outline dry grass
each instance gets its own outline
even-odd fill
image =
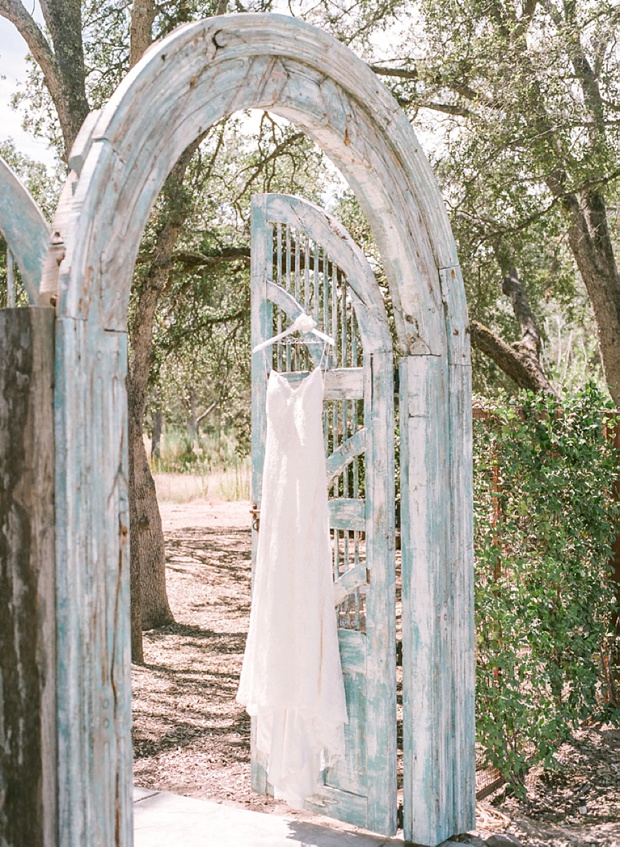
[[[250,479],[251,475],[249,459],[237,466],[218,470],[208,474],[201,475],[174,473],[153,473],[158,497],[159,502],[185,503],[194,502],[219,501],[230,502],[250,499]]]

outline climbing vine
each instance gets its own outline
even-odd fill
[[[477,704],[477,734],[487,763],[494,766],[516,787],[522,784],[527,767],[536,761],[551,766],[558,746],[575,725],[601,711],[603,703],[603,670],[609,653],[615,595],[609,563],[619,509],[612,496],[619,465],[609,433],[615,422],[600,393],[591,385],[584,390],[561,401],[525,393],[512,400],[500,399],[474,423]]]

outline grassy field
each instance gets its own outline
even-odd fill
[[[248,500],[250,496],[250,481],[251,475],[249,458],[234,467],[215,470],[209,473],[202,474],[159,472],[153,474],[156,486],[158,500],[167,502],[184,503],[203,500],[228,502],[242,500]]]

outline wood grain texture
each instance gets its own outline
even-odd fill
[[[49,226],[36,203],[26,188],[4,160],[0,158],[0,231],[13,255],[20,271],[30,304],[34,305],[38,304],[38,297],[44,262],[48,247],[49,235]]]
[[[392,341],[380,291],[368,262],[341,225],[314,205],[287,195],[258,195],[253,198],[253,315],[253,347],[273,335],[273,322],[258,320],[270,300],[286,313],[287,321],[292,321],[302,310],[292,293],[272,281],[275,227],[287,226],[319,245],[346,276],[346,291],[355,312],[363,353],[363,366],[330,368],[324,374],[324,399],[335,401],[364,400],[363,427],[327,457],[328,468],[342,472],[357,454],[365,453],[366,498],[346,496],[329,499],[330,527],[343,533],[349,543],[349,532],[364,533],[366,553],[364,563],[347,571],[336,581],[335,596],[342,599],[363,585],[366,592],[365,632],[338,630],[349,721],[345,729],[345,758],[325,773],[324,784],[307,802],[308,808],[390,836],[396,829],[396,701],[394,541],[394,431]],[[263,350],[253,357],[256,362],[254,395],[263,401],[265,377],[271,366],[270,360],[259,360]],[[268,788],[264,775],[264,760],[253,751],[254,787],[264,792]],[[322,291],[316,277],[314,295],[321,303],[335,295],[324,275]],[[255,432],[254,466],[262,465],[264,430]],[[294,384],[307,376],[304,370],[284,374]],[[258,409],[255,425],[265,427],[265,422]],[[276,250],[276,264],[282,260]],[[345,339],[335,341],[346,346]]]
[[[253,107],[269,108],[303,127],[345,173],[366,212],[384,261],[394,300],[401,348],[406,352],[443,352],[445,344],[436,268],[456,264],[456,254],[447,218],[432,172],[402,111],[368,67],[336,40],[301,21],[278,15],[262,16],[253,14],[214,18],[184,26],[153,47],[123,81],[97,120],[74,200],[81,211],[61,275],[83,274],[91,251],[98,256],[85,291],[83,282],[60,281],[62,314],[82,316],[93,307],[89,287],[101,294],[102,319],[108,328],[124,327],[133,258],[153,202],[171,167],[187,144],[219,119],[238,110]],[[97,217],[110,221],[108,239],[86,222]],[[101,284],[100,276],[115,280],[114,285]],[[121,242],[123,251],[112,248]]]
[[[116,847],[133,843],[131,791],[132,787],[128,517],[127,490],[127,409],[125,383],[127,360],[126,334],[94,329],[83,321],[64,318],[57,321],[56,356],[58,377],[55,392],[56,467],[57,637],[59,646],[57,672],[59,795],[59,847],[83,847],[88,844]]]
[[[462,275],[459,266],[440,268],[440,280],[445,306],[446,331],[451,342],[448,349],[448,392],[449,470],[450,474],[449,489],[450,529],[448,571],[453,599],[450,653],[454,715],[452,735],[454,817],[453,828],[455,834],[475,828],[475,694],[473,507],[472,400],[470,349],[470,336]]]
[[[364,377],[363,368],[334,368],[326,371],[324,382],[324,398],[328,400],[363,399],[364,393]],[[300,384],[310,371],[299,371],[297,372],[282,372],[283,376],[294,386]],[[270,286],[269,291],[273,290]]]
[[[52,309],[9,309],[0,311],[0,843],[12,847],[56,847],[56,755],[54,531],[53,353],[54,349],[54,314]]]
[[[402,475],[409,486],[408,514],[417,520],[419,537],[406,530],[411,571],[428,589],[431,608],[410,605],[412,628],[404,649],[409,678],[421,686],[407,702],[421,705],[421,719],[409,705],[409,717],[422,729],[411,732],[405,810],[405,837],[429,844],[470,816],[469,767],[459,770],[453,752],[456,731],[464,763],[469,750],[471,673],[456,671],[457,656],[439,609],[453,609],[460,621],[456,629],[469,638],[463,654],[467,660],[471,646],[469,466],[466,413],[469,394],[467,316],[453,238],[438,188],[406,117],[373,73],[343,45],[321,31],[290,17],[252,14],[214,18],[183,26],[147,51],[85,133],[59,220],[58,233],[64,252],[48,290],[58,290],[60,323],[56,359],[59,380],[56,395],[58,534],[60,640],[62,644],[59,760],[61,845],[131,845],[130,779],[128,590],[125,581],[127,541],[121,528],[126,526],[125,337],[129,292],[138,245],[154,200],[172,166],[187,145],[221,118],[243,108],[266,108],[296,123],[314,139],[346,176],[368,218],[385,268],[393,300],[399,351],[406,356],[404,370]],[[368,448],[389,484],[391,432],[379,418],[367,420]],[[379,376],[383,352],[378,350],[363,389],[381,397],[388,389]],[[442,699],[460,691],[466,706],[461,723]],[[444,659],[449,670],[437,685],[422,675],[423,663],[437,674]],[[392,616],[388,609],[377,639],[393,643]],[[389,552],[394,538],[377,529],[373,543]],[[366,682],[377,697],[385,681],[372,673]],[[269,324],[267,312],[253,316],[253,326]],[[370,513],[391,507],[387,493]],[[460,555],[463,567],[457,580],[453,563]],[[463,812],[455,812],[458,792]],[[461,464],[447,467],[459,455]],[[457,522],[452,511],[463,509]]]
[[[404,827],[407,839],[430,847],[475,825],[475,797],[474,722],[472,489],[471,485],[470,374],[467,365],[453,365],[434,357],[407,357],[400,364],[401,454],[409,458],[401,467],[401,521],[403,584],[403,621],[411,621],[411,626],[403,626],[403,659]]]

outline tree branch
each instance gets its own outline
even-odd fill
[[[66,156],[68,156],[74,141],[89,111],[89,106],[86,95],[85,84],[86,75],[82,35],[82,11],[81,0],[41,0],[41,8],[52,39],[55,59],[59,70],[60,89],[57,100],[46,77],[47,84],[57,109],[62,130]]]
[[[51,46],[39,26],[26,9],[20,0],[0,0],[0,15],[12,23],[26,42],[35,60],[41,69],[47,87],[58,112],[62,127],[65,110],[63,104],[62,89],[62,80],[59,66]]]
[[[197,252],[184,250],[176,251],[173,255],[174,260],[183,265],[185,270],[196,268],[211,267],[215,267],[220,264],[242,260],[247,263],[250,258],[250,249],[246,247],[229,247],[210,254],[206,254]]]
[[[529,356],[525,356],[486,327],[473,319],[470,323],[471,340],[474,346],[494,361],[503,372],[508,376],[520,387],[539,393],[555,393],[539,368],[534,367]]]
[[[45,76],[56,80],[58,88],[60,84],[58,73],[58,66],[51,47],[38,25],[19,0],[0,0],[0,15],[14,24],[20,34],[26,42],[33,56],[42,69]]]
[[[527,295],[520,281],[516,270],[512,267],[502,280],[502,290],[505,295],[510,297],[514,313],[521,330],[521,340],[518,345],[519,349],[532,357],[539,363],[541,350],[541,340],[534,316],[531,309]]]

